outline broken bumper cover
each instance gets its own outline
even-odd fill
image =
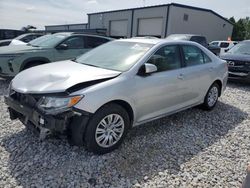
[[[65,131],[67,128],[68,123],[69,119],[70,118],[74,116],[74,113],[71,111],[65,112],[61,114],[55,115],[53,115],[47,114],[29,106],[20,104],[21,103],[7,96],[5,96],[5,103],[9,106],[8,108],[11,120],[19,118],[20,120],[24,121],[24,125],[30,122],[39,128],[44,128],[48,129],[52,131],[61,132]]]

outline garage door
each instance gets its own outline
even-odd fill
[[[120,37],[127,36],[128,22],[128,20],[112,20],[114,21],[110,21],[110,36],[116,37]]]
[[[138,26],[138,35],[141,36],[145,36],[149,35],[154,36],[161,36],[163,23],[163,18],[147,18],[145,19],[139,19]]]

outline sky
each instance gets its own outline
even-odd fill
[[[210,9],[227,18],[234,16],[236,20],[250,16],[250,0],[191,0],[187,1],[183,0],[120,0],[0,0],[0,29],[20,29],[24,26],[31,25],[43,30],[45,25],[69,24],[76,23],[87,23],[87,13],[92,13],[96,12],[132,8],[164,4],[172,3],[177,3]]]

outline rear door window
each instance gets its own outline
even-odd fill
[[[89,36],[85,37],[85,48],[94,48],[109,41],[109,40],[104,38],[98,37]]]
[[[65,44],[68,46],[68,49],[83,49],[84,47],[84,38],[81,36],[73,36],[75,37],[71,37],[63,42]]]
[[[211,60],[202,50],[195,46],[191,45],[183,45],[182,47],[184,56],[184,60],[187,67],[192,66],[199,65],[211,62]]]

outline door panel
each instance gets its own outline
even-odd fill
[[[188,87],[185,82],[185,81],[178,77],[183,73],[182,68],[177,70],[155,73],[149,76],[145,77],[136,76],[135,82],[136,84],[137,93],[135,97],[135,102],[137,110],[137,117],[139,122],[156,117],[183,107],[183,103],[185,103],[187,97],[186,92],[187,94]]]
[[[189,87],[190,99],[190,103],[193,103],[202,102],[206,94],[208,88],[209,88],[212,81],[211,74],[211,69],[213,68],[213,64],[211,60],[202,50],[195,46],[191,45],[183,45],[182,48],[185,64],[186,68],[184,68],[183,72],[185,76],[185,81],[186,83]]]
[[[157,72],[147,76],[142,77],[140,76],[136,76],[135,81],[137,92],[134,97],[136,105],[137,111],[137,117],[138,121],[142,121],[156,117],[183,107],[183,105],[186,101],[188,96],[187,93],[188,86],[186,85],[185,80],[183,76],[183,70],[181,61],[180,50],[178,45],[169,45],[163,47],[156,51],[146,63],[154,64],[157,68]]]

